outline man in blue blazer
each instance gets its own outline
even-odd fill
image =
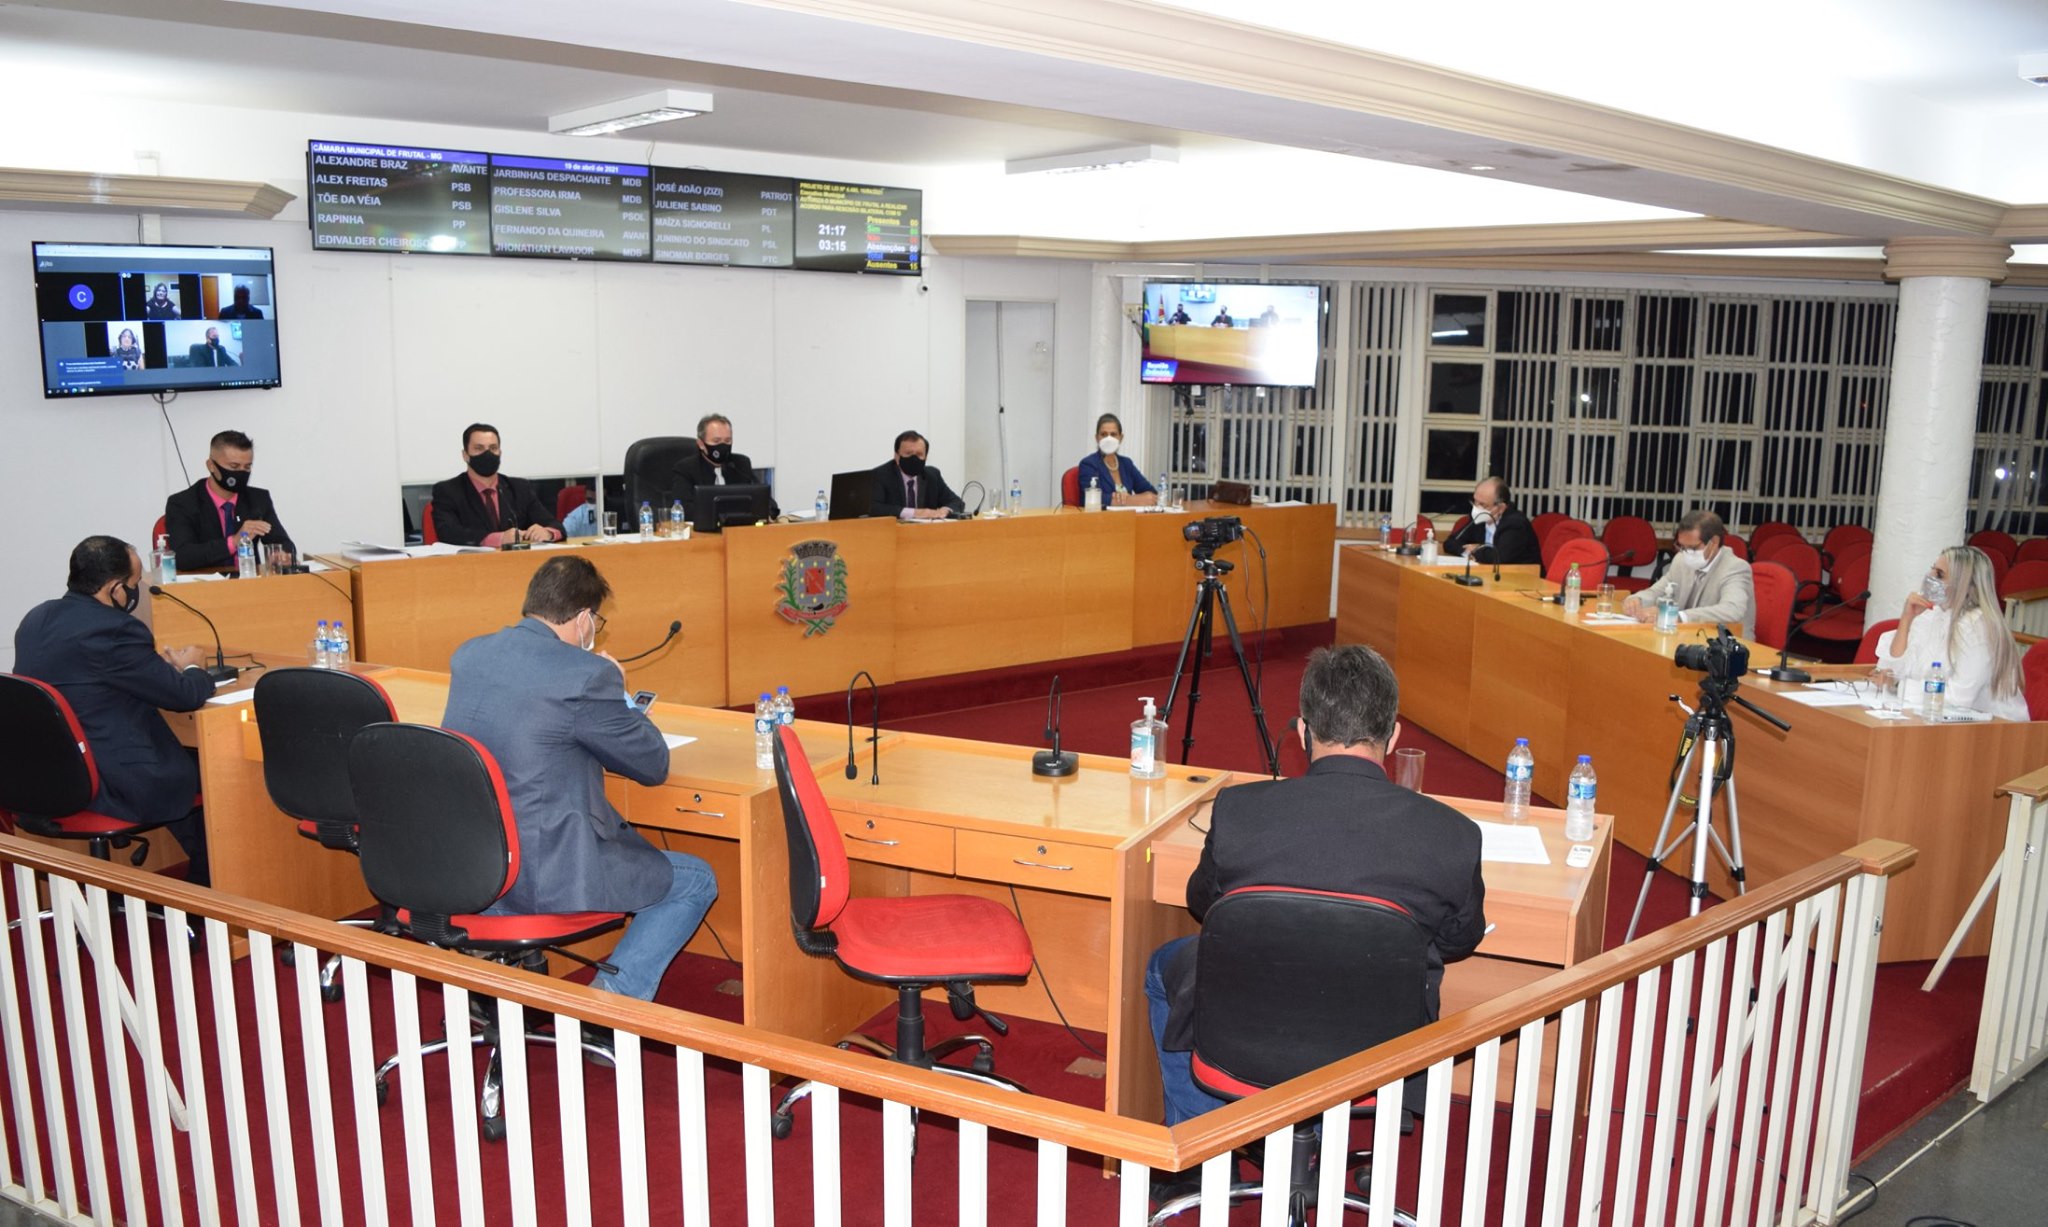
[[[610,586],[586,558],[559,555],[541,566],[529,582],[520,623],[464,643],[453,656],[444,727],[477,739],[500,764],[518,827],[521,849],[520,873],[509,892],[489,909],[494,915],[617,910],[635,914],[609,961],[617,971],[598,973],[593,987],[651,1001],[669,964],[692,935],[718,894],[712,869],[696,856],[658,850],[626,823],[603,795],[607,769],[641,784],[660,784],[668,777],[669,752],[662,734],[646,715],[631,705],[620,666],[608,653],[594,651]]]
[[[92,806],[97,812],[134,822],[162,823],[189,856],[188,880],[202,886],[210,883],[202,813],[195,803],[200,781],[195,758],[180,744],[160,712],[197,710],[214,692],[214,684],[203,668],[205,654],[196,645],[157,652],[149,626],[132,616],[143,584],[140,558],[129,544],[110,536],[92,536],[79,543],[71,553],[66,595],[37,605],[24,617],[15,634],[15,671],[54,686],[72,707],[94,756],[101,784]]]

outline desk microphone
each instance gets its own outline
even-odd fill
[[[1465,556],[1465,572],[1461,575],[1452,575],[1448,577],[1456,584],[1468,587],[1483,586],[1484,579],[1471,575],[1472,555],[1468,552]]]
[[[1796,619],[1794,611],[1788,611],[1785,640],[1781,648],[1781,658],[1778,665],[1759,671],[1765,676],[1775,681],[1790,683],[1806,683],[1812,680],[1811,674],[1805,670],[1790,666],[1789,644],[1794,632],[1830,611],[1822,608],[1802,619]],[[1868,599],[1870,592],[1865,591],[1843,603],[1846,607]]]
[[[879,784],[879,688],[868,671],[862,670],[850,679],[846,694],[847,699],[848,755],[846,767],[846,778],[850,781],[858,779],[858,772],[855,759],[853,702],[855,687],[862,678],[866,678],[871,691],[872,700],[871,723],[871,786]]]
[[[223,648],[217,627],[204,612],[167,591],[160,585],[151,584],[148,590],[152,596],[170,600],[198,616],[211,630],[216,641],[216,663],[204,669],[207,675],[218,684],[233,683],[239,679],[239,670],[225,665]]]
[[[1498,584],[1502,579],[1501,569],[1500,552],[1496,548],[1495,553],[1493,576],[1493,581]]]
[[[635,655],[619,659],[618,663],[622,665],[643,659],[659,651],[680,634],[682,627],[680,620],[672,621],[665,637],[654,647]]]
[[[1056,675],[1052,682],[1048,700],[1048,718],[1044,737],[1052,742],[1052,749],[1039,751],[1032,756],[1031,769],[1033,776],[1050,777],[1064,777],[1076,774],[1078,767],[1078,755],[1074,752],[1063,752],[1061,748],[1060,729],[1061,692],[1060,678]]]
[[[987,501],[988,492],[984,484],[978,480],[969,480],[962,488],[960,492],[964,503],[964,494],[970,489],[978,490],[978,498],[973,511],[963,513],[965,518],[971,519],[979,516]]]

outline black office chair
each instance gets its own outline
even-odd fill
[[[1193,1074],[1198,1086],[1224,1099],[1242,1098],[1406,1034],[1433,1021],[1427,989],[1430,936],[1403,908],[1389,900],[1268,885],[1231,890],[1208,910],[1196,950]],[[1294,1127],[1288,1221],[1305,1227],[1316,1196],[1314,1165],[1319,1117]],[[1425,1087],[1420,1079],[1409,1079],[1401,1108],[1405,1133],[1422,1105]],[[1199,1193],[1165,1202],[1151,1220],[1155,1225],[1200,1202]],[[1243,1182],[1231,1186],[1232,1203],[1262,1196],[1261,1184]],[[1353,1116],[1371,1116],[1378,1105],[1371,1096],[1354,1103]],[[1345,1208],[1369,1212],[1366,1201],[1346,1195]],[[1397,1211],[1396,1222],[1413,1223]]]
[[[501,771],[489,751],[467,736],[424,725],[389,723],[365,727],[350,741],[349,774],[358,814],[357,836],[361,869],[371,892],[392,909],[390,927],[401,935],[486,960],[545,974],[549,952],[590,963],[563,947],[621,927],[627,916],[618,912],[481,915],[516,882],[520,863],[518,830]],[[497,1011],[474,1008],[480,1025],[471,1042],[489,1047],[488,1069],[480,1095],[482,1131],[489,1141],[504,1137]],[[374,1079],[378,1103],[383,1104],[398,1055],[381,1064]],[[609,1062],[610,1050],[575,1038],[590,1055]],[[446,1038],[423,1045],[422,1056],[447,1050]],[[555,1035],[528,1031],[528,1042],[557,1043]]]
[[[138,866],[147,858],[148,842],[141,834],[164,826],[165,822],[135,822],[94,811],[91,807],[99,792],[100,781],[92,750],[70,705],[53,685],[21,675],[0,673],[0,820],[46,838],[85,841],[92,856],[109,861],[112,849],[135,845],[129,861]]]
[[[371,724],[397,722],[396,710],[381,686],[368,677],[343,670],[298,667],[267,670],[255,684],[253,702],[263,754],[264,784],[274,806],[296,822],[299,834],[332,850],[354,856],[357,852],[356,808],[348,771],[348,744],[356,732]],[[341,960],[333,955],[322,963],[319,981],[323,1000],[338,1001],[341,989],[335,978]],[[376,921],[348,920],[340,923],[376,927]]]
[[[660,506],[671,499],[672,476],[675,465],[696,450],[695,436],[657,436],[638,439],[628,446],[624,461],[624,488],[626,507],[621,510],[621,521],[630,520],[643,501]]]

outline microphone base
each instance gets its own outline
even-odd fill
[[[1457,585],[1469,587],[1482,587],[1485,582],[1484,577],[1469,575],[1452,575],[1447,577]]]
[[[204,671],[216,684],[233,684],[239,680],[239,669],[223,665],[206,666]]]
[[[1805,670],[1786,666],[1777,666],[1762,670],[1763,675],[1772,680],[1787,683],[1808,683],[1812,681],[1812,675]]]
[[[1072,776],[1078,772],[1078,753],[1072,752],[1048,751],[1039,751],[1033,755],[1031,767],[1034,776],[1057,778]]]

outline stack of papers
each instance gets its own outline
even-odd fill
[[[1551,863],[1540,830],[1535,826],[1475,820],[1482,833],[1482,860],[1493,863],[1547,865]]]

